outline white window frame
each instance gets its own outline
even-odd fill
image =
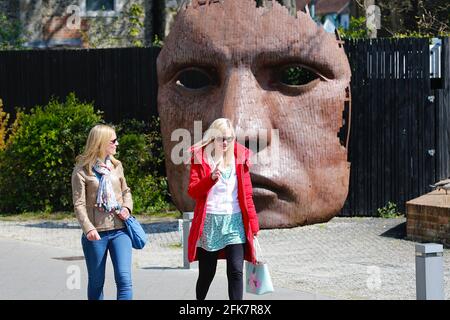
[[[104,11],[93,11],[89,10],[89,12],[86,8],[86,0],[78,0],[79,5],[80,9],[80,15],[83,17],[115,17],[119,16],[122,12],[125,1],[126,0],[114,0],[114,10]]]

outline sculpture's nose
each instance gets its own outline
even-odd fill
[[[236,129],[236,133],[237,141],[249,148],[255,153],[259,152],[270,145],[272,125],[271,116],[271,110],[267,92],[261,88],[249,67],[242,66],[238,66],[231,69],[226,79],[223,96],[222,117],[229,118],[232,122]]]

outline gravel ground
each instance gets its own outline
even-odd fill
[[[264,259],[268,262],[275,287],[287,288],[342,299],[415,299],[415,242],[405,240],[405,219],[357,218],[334,218],[329,223],[288,229],[261,230],[259,237]],[[82,255],[80,240],[81,231],[75,219],[65,221],[0,221],[0,237],[10,238],[77,250]],[[150,243],[144,250],[134,250],[133,260],[134,266],[138,268],[160,267],[165,268],[180,268],[183,264],[183,257],[181,245],[181,234],[177,220],[143,223],[144,227],[150,236]],[[444,249],[444,286],[446,299],[450,299],[450,249]],[[218,272],[225,272],[225,264],[222,260],[218,266]]]

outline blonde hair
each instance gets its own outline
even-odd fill
[[[219,118],[212,122],[209,128],[205,132],[201,140],[193,145],[191,150],[206,147],[214,141],[216,137],[223,136],[225,135],[227,131],[230,131],[232,136],[234,139],[229,145],[223,156],[224,162],[224,166],[227,167],[233,162],[234,152],[234,148],[235,140],[236,136],[235,131],[230,120],[226,118]],[[206,150],[208,155],[214,149]]]
[[[89,174],[93,175],[92,168],[99,157],[100,158],[102,155],[102,151],[106,150],[106,148],[110,142],[111,137],[114,135],[115,131],[111,126],[100,124],[95,126],[90,130],[85,147],[84,152],[76,157],[76,164],[85,168]],[[114,166],[118,165],[120,162],[111,155],[110,154],[109,158]]]

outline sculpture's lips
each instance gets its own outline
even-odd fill
[[[290,202],[294,201],[294,197],[292,192],[287,186],[272,179],[261,175],[256,173],[250,173],[251,175],[252,184],[254,197],[266,197],[276,198],[286,201]]]

